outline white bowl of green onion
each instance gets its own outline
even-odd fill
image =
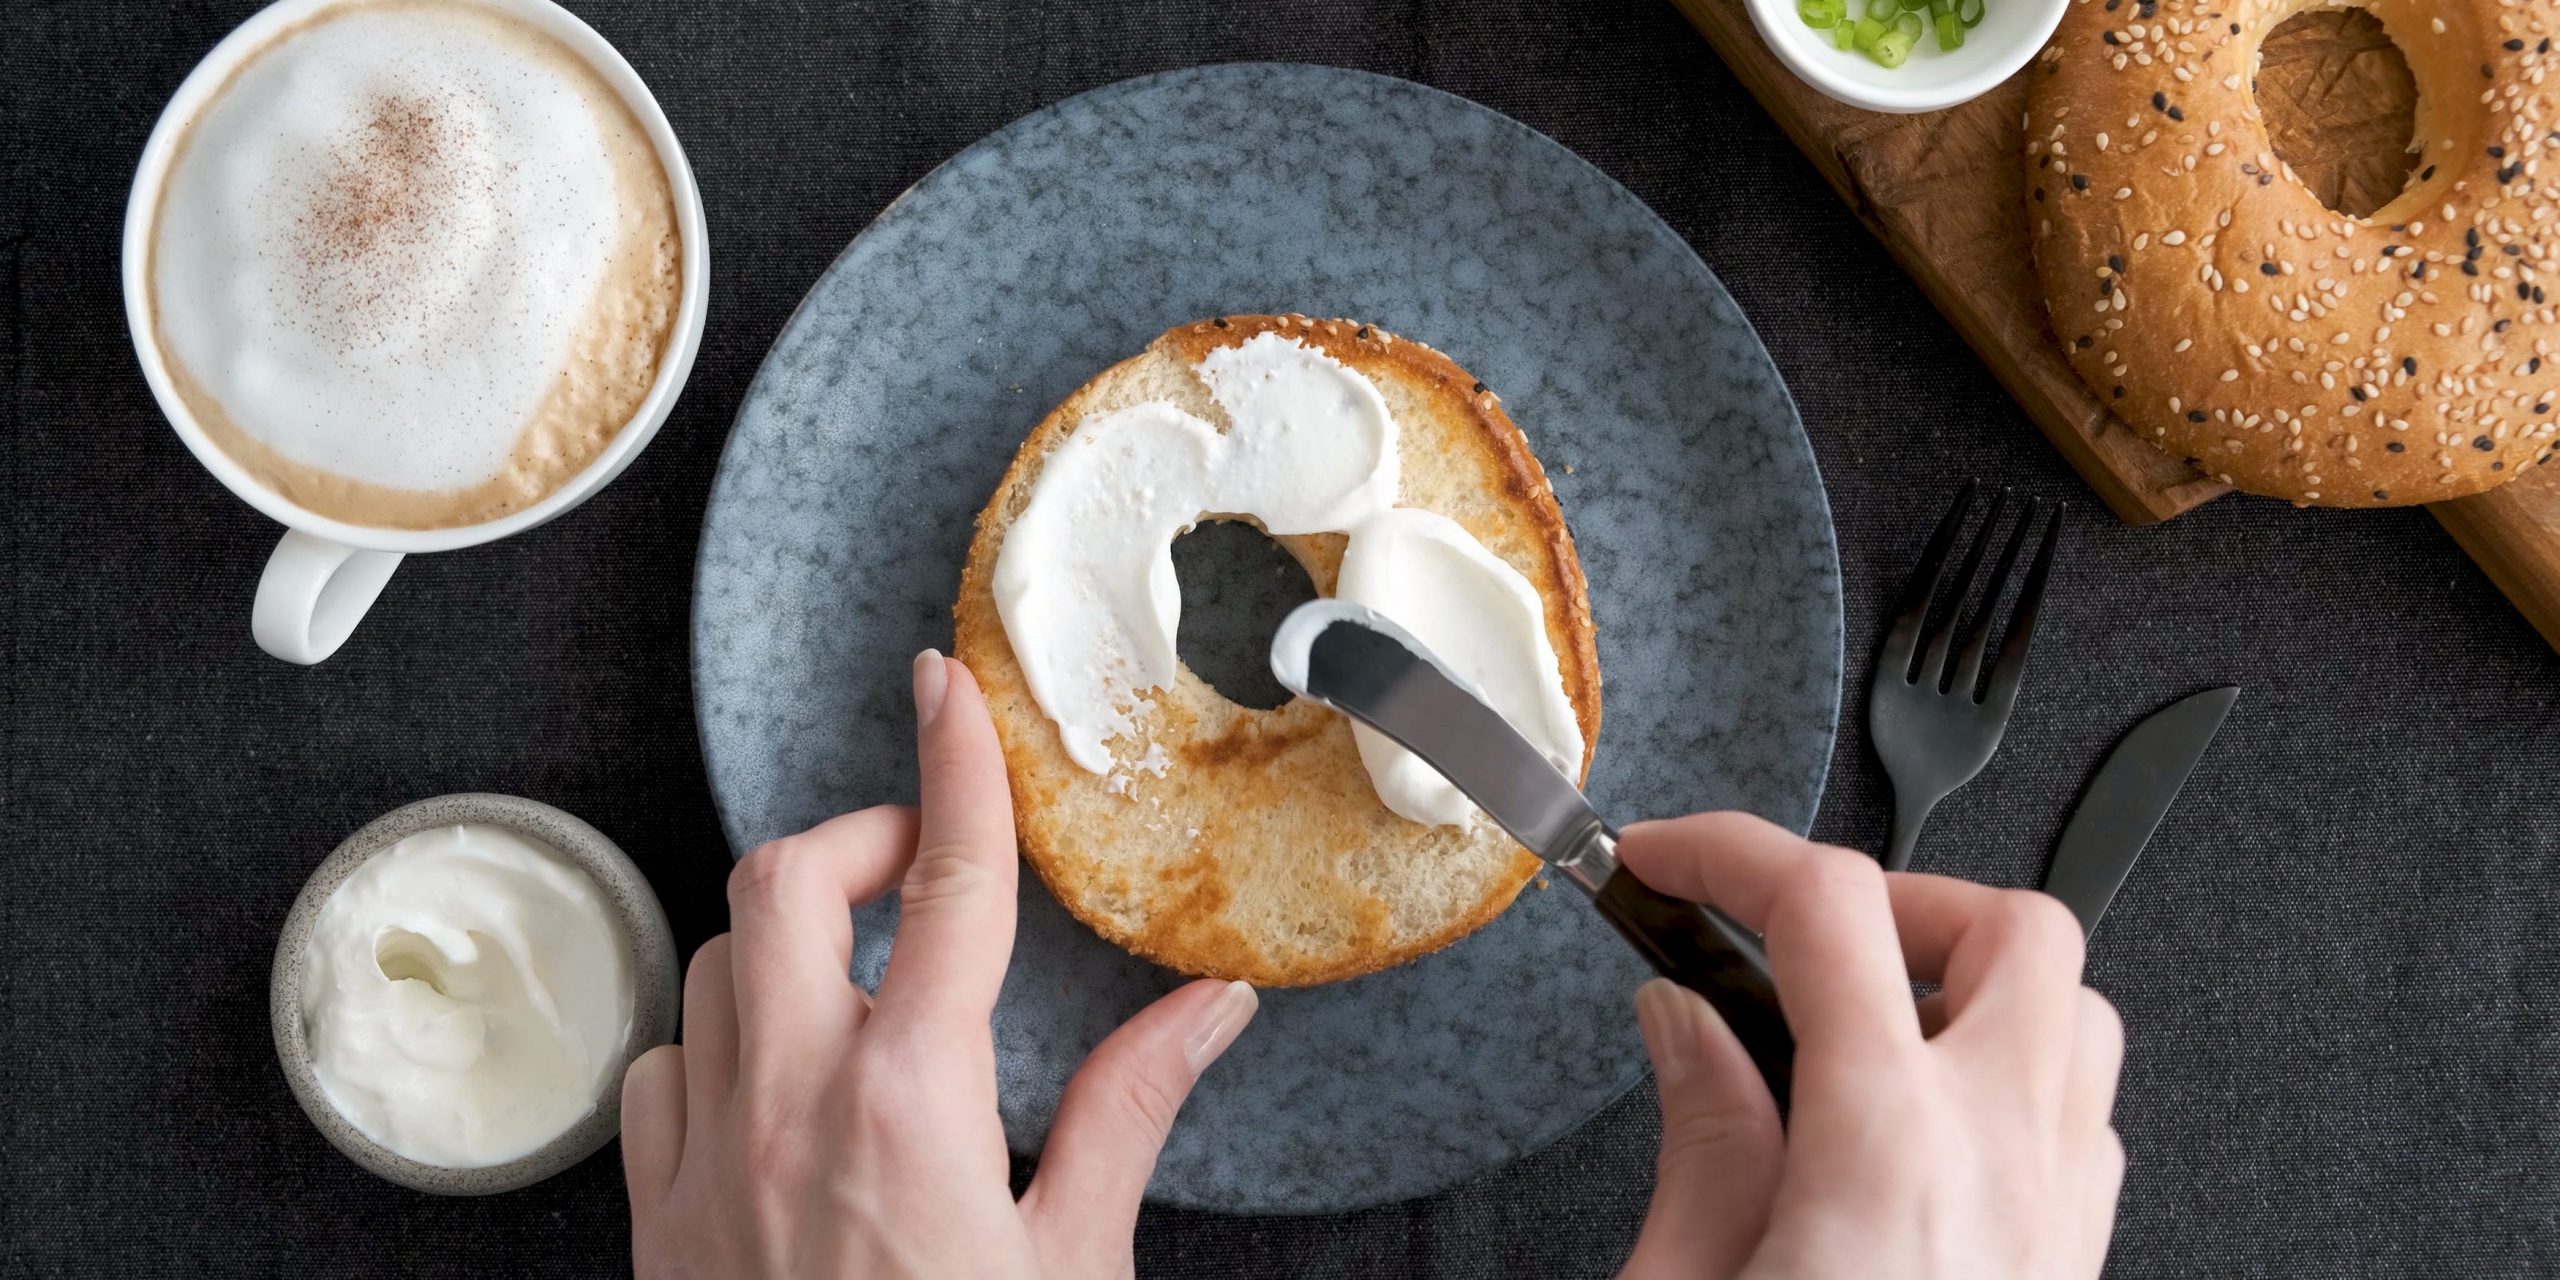
[[[2046,44],[2069,0],[1746,0],[1761,37],[1795,73],[1826,95],[1852,105],[1881,112],[1912,113],[1937,110],[1978,97],[2011,76]]]

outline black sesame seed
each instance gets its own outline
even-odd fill
[[[2431,180],[2436,171],[2436,166],[2431,164],[2424,168],[2420,175],[2420,180],[2423,181]]]
[[[2273,276],[2280,274],[2280,268],[2274,262],[2260,262],[2259,269],[2262,275]]]
[[[2403,251],[2403,247],[2396,245],[2387,245],[2381,249],[2381,254],[2386,257],[2392,257]]]
[[[2482,241],[2476,228],[2465,231],[2465,242],[2467,246],[2478,247]]]
[[[2361,386],[2357,386],[2350,389],[2351,397],[2358,402],[2364,402],[2367,398],[2367,394]]]
[[[2236,35],[2241,32],[2241,25],[2235,22],[2228,25],[2229,29],[2232,34]]]
[[[2070,179],[2071,183],[2075,190],[2086,190],[2089,186],[2089,178],[2083,174],[2071,174]]]
[[[2417,373],[2417,363],[2414,357],[2404,356],[2401,365],[2405,374],[2414,377]]]
[[[2550,404],[2546,402],[2538,403],[2534,406],[2534,413],[2538,415],[2547,414],[2550,410]]]
[[[2520,246],[2513,244],[2506,244],[2501,246],[2502,253],[2507,256],[2520,256],[2522,251]]]
[[[1224,328],[1229,327],[1229,322],[1223,318],[1212,318],[1212,325],[1218,328]]]
[[[2121,0],[2107,0],[2103,8],[2109,12],[2115,12],[2120,6]]]
[[[2102,278],[2099,282],[2099,292],[2102,297],[2111,295],[2114,288],[2114,279],[2110,278]]]
[[[2418,262],[2413,265],[2411,279],[2424,280],[2426,272],[2426,263]]]
[[[2102,33],[2102,43],[2112,46],[2120,43],[2117,33],[2113,30],[2109,30]]]
[[[2266,186],[2272,184],[2274,174],[2269,173],[2258,176],[2257,184],[2261,186]]]
[[[2549,53],[2551,44],[2550,38],[2546,37],[2537,43],[2536,50],[2537,53]]]
[[[2167,103],[2165,93],[2156,91],[2151,98],[2151,102],[2156,110],[2165,110]]]
[[[2406,223],[2389,224],[2389,230],[2396,233],[2405,232],[2406,228]]]
[[[2405,452],[2405,445],[2399,441],[2391,441],[2386,443],[2385,447],[2386,451],[2395,454]]]
[[[2047,194],[2045,188],[2038,186],[2033,189],[2032,198],[2039,203],[2044,203],[2047,199]]]
[[[2108,265],[2111,270],[2120,274],[2127,268],[2122,255],[2109,255],[2108,260]]]
[[[2493,440],[2488,435],[2480,435],[2472,442],[2475,449],[2485,452],[2493,450],[2495,446]]]
[[[1355,337],[1360,340],[1368,340],[1372,334],[1372,330],[1371,326],[1363,325],[1356,332]]]
[[[2200,410],[2190,410],[2187,415],[2188,420],[2195,423],[2201,423],[2206,421],[2207,417],[2206,413]]]
[[[2125,389],[2122,385],[2117,385],[2112,388],[2112,398],[2122,399],[2125,394]]]
[[[2388,490],[2376,489],[2372,491],[2375,500],[2380,501],[2388,500]]]
[[[1483,394],[1488,390],[1487,385],[1480,381],[1474,382],[1471,389],[1473,394]]]
[[[2094,341],[2093,335],[2082,335],[2075,340],[2075,344],[2078,349],[2085,350],[2092,346]]]
[[[2497,145],[2492,145],[2487,148],[2487,154],[2493,158],[2504,159],[2506,154],[2503,146]]]
[[[2480,65],[2480,71],[2484,78],[2494,78],[2494,72],[2489,64],[2485,63]]]
[[[2521,51],[2525,46],[2523,40],[2516,38],[2512,38],[2504,42],[2503,47],[2510,51]]]
[[[2542,362],[2541,357],[2536,356],[2529,359],[2527,368],[2528,374],[2538,373]]]
[[[2171,120],[2183,122],[2186,118],[2181,107],[2171,106],[2166,113]]]
[[[2521,162],[2516,162],[2503,167],[2496,171],[2496,176],[2499,182],[2504,183],[2510,182],[2521,173]]]
[[[2511,326],[2511,321],[2506,319],[2500,319],[2493,324],[2493,332],[2504,333]],[[2520,283],[2519,288],[2520,295],[2526,295],[2529,291]]]
[[[2516,286],[2516,293],[2520,300],[2530,301],[2531,295],[2531,285],[2527,282],[2519,281]]]
[[[2466,259],[2460,263],[2460,267],[2464,274],[2476,277],[2481,273],[2475,260]]]
[[[2503,460],[2493,461],[2491,468],[2493,472],[2503,471],[2504,467]]]

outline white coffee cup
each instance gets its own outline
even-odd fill
[[[128,324],[146,379],[171,426],[204,466],[239,497],[288,528],[267,562],[252,611],[252,634],[268,654],[300,665],[321,662],[343,645],[405,555],[475,546],[535,527],[575,507],[621,473],[647,444],[672,410],[699,348],[708,306],[708,245],[700,194],[688,162],[664,114],[639,76],[608,42],[580,19],[549,0],[477,0],[546,31],[588,62],[627,104],[655,148],[674,201],[680,255],[681,291],[674,326],[651,387],[630,420],[578,474],[534,504],[498,519],[467,526],[422,530],[367,527],[311,513],[259,483],[209,436],[179,395],[153,331],[148,270],[158,204],[186,126],[224,87],[235,70],[289,28],[342,0],[280,0],[247,21],[212,49],[180,86],[145,145],[127,209],[123,241],[122,278]]]

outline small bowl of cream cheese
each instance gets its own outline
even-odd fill
[[[307,880],[279,937],[270,986],[270,1027],[295,1099],[331,1143],[370,1172],[420,1191],[460,1195],[493,1194],[538,1182],[587,1158],[618,1134],[621,1077],[632,1059],[675,1036],[681,973],[664,911],[641,873],[609,838],[563,810],[513,796],[469,792],[418,801],[373,821],[337,847]]]

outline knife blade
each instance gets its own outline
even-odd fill
[[[1571,780],[1413,636],[1371,609],[1337,600],[1316,600],[1296,608],[1277,630],[1270,653],[1273,673],[1286,688],[1369,725],[1433,767],[1515,838],[1590,896],[1599,911],[1657,972],[1703,995],[1736,1032],[1782,1109],[1787,1103],[1793,1047],[1758,939],[1721,911],[1654,891],[1616,863],[1616,831],[1599,816]]]
[[[2120,740],[2091,780],[2060,839],[2042,888],[2068,905],[2082,924],[2084,936],[2090,935],[2220,727],[2241,690],[2235,685],[2192,694],[2145,718]]]

